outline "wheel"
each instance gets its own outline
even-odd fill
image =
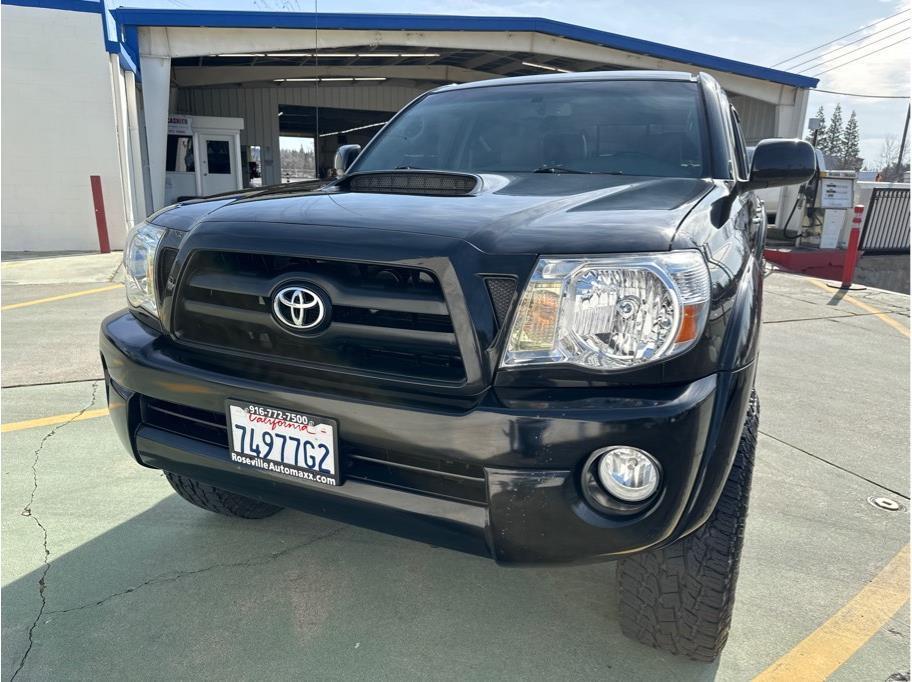
[[[743,430],[732,468],[715,510],[703,526],[688,536],[666,547],[644,552],[619,561],[617,570],[620,601],[620,624],[625,635],[644,644],[699,661],[712,662],[720,654],[726,643],[730,627],[754,461],[759,420],[759,403],[756,393],[752,392]]]
[[[193,479],[169,472],[164,472],[168,481],[177,494],[187,501],[203,509],[228,516],[249,519],[260,519],[273,515],[283,508],[256,500],[201,483]]]

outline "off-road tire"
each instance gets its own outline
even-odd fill
[[[620,604],[620,624],[624,634],[641,643],[698,661],[713,662],[724,648],[730,628],[753,469],[759,421],[759,403],[756,393],[752,392],[743,430],[732,468],[717,505],[708,521],[694,533],[669,546],[641,553],[619,561],[617,569]]]
[[[217,488],[171,472],[165,472],[166,478],[177,494],[187,501],[203,509],[231,517],[250,519],[259,519],[272,516],[283,508]]]

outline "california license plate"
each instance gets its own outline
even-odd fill
[[[231,448],[230,457],[233,462],[295,478],[331,486],[340,485],[337,439],[337,426],[335,420],[245,402],[227,401],[227,408]]]

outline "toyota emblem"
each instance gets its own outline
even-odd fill
[[[273,312],[277,320],[292,330],[301,331],[308,331],[317,328],[327,319],[327,305],[324,301],[323,296],[313,289],[303,286],[294,285],[282,288],[275,295],[273,301]]]

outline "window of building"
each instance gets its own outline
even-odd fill
[[[207,162],[209,174],[231,174],[230,149],[230,143],[226,140],[207,140],[206,144]]]
[[[195,172],[193,141],[192,136],[174,135],[168,135],[167,139],[166,156],[166,171],[171,172]]]

